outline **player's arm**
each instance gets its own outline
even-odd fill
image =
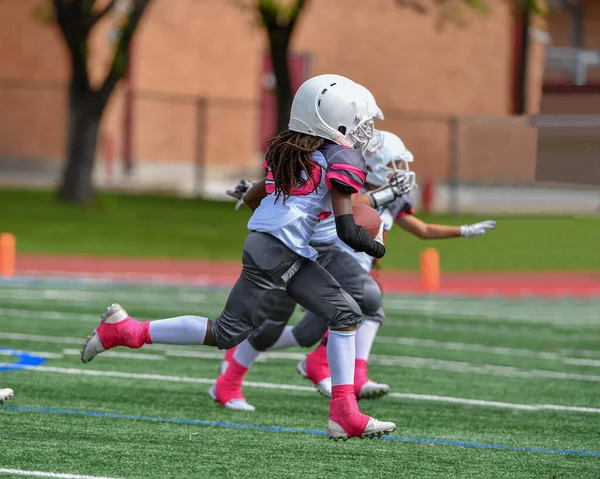
[[[411,214],[404,214],[396,219],[396,224],[405,230],[421,239],[440,239],[462,237],[468,238],[478,236],[485,234],[488,229],[495,229],[496,222],[490,220],[472,225],[454,226],[450,225],[430,224],[424,222],[418,218]]]
[[[354,206],[362,204],[365,205],[373,207],[372,201],[370,196],[367,194],[356,194],[352,195],[352,205]]]
[[[364,252],[376,258],[380,258],[384,256],[385,252],[385,248],[382,243],[375,241],[365,228],[355,223],[352,206],[352,193],[345,187],[336,182],[332,182],[331,187],[332,205],[335,217],[336,231],[339,238],[346,244],[358,252]]]
[[[267,196],[266,187],[266,179],[262,179],[253,185],[245,194],[242,198],[245,204],[253,211],[257,209],[263,199]]]
[[[365,204],[376,209],[385,206],[410,193],[411,189],[411,186],[406,175],[401,172],[398,172],[389,179],[389,183],[367,193],[359,195],[355,195],[353,198],[353,205]]]
[[[263,198],[267,195],[265,185],[266,178],[256,183],[245,180],[240,180],[240,181],[233,190],[227,190],[226,193],[230,196],[238,200],[235,206],[236,211],[244,204],[247,204],[253,211],[258,207]],[[254,189],[254,190],[249,196],[248,193]]]
[[[376,241],[365,228],[356,224],[353,212],[352,196],[360,192],[364,184],[366,173],[365,163],[359,151],[340,147],[332,155],[327,158],[327,167],[325,175],[325,184],[331,192],[332,206],[335,218],[336,232],[340,240],[358,252],[364,252],[373,257],[379,258],[384,256],[385,250],[382,241]]]

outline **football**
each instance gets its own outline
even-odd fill
[[[370,206],[362,204],[360,204],[353,207],[353,211],[355,223],[364,227],[371,235],[374,239],[377,236],[382,220],[380,216],[376,210]]]

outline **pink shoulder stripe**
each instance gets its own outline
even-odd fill
[[[331,170],[344,171],[348,171],[357,175],[364,182],[366,177],[366,173],[361,169],[353,165],[342,163],[335,163],[329,166]]]
[[[357,193],[361,191],[362,185],[356,182],[347,176],[340,173],[332,172],[331,171],[326,173],[325,179],[327,188],[330,190],[332,189],[331,180],[333,179],[338,181],[343,184],[348,186],[354,189]]]

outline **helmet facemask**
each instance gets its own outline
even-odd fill
[[[364,149],[366,145],[368,145],[370,141],[373,137],[374,131],[374,124],[373,119],[369,117],[362,120],[361,122],[358,117],[359,122],[354,129],[349,132],[349,136],[354,140],[354,148],[360,149]]]
[[[368,169],[366,182],[375,186],[382,186],[388,184],[391,177],[396,174],[401,173],[406,176],[412,189],[416,187],[416,176],[414,172],[410,170],[410,163],[414,162],[414,157],[410,151],[409,152],[399,138],[388,132],[384,132],[376,130],[372,140],[362,150]],[[386,141],[386,137],[390,139],[390,142]]]

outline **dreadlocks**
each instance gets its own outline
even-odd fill
[[[312,153],[328,141],[322,138],[288,130],[281,133],[267,141],[265,159],[272,172],[275,185],[276,202],[282,194],[284,204],[290,196],[293,189],[304,185],[309,181],[301,176],[304,170],[307,178],[311,178],[312,170],[315,166],[312,160]]]

